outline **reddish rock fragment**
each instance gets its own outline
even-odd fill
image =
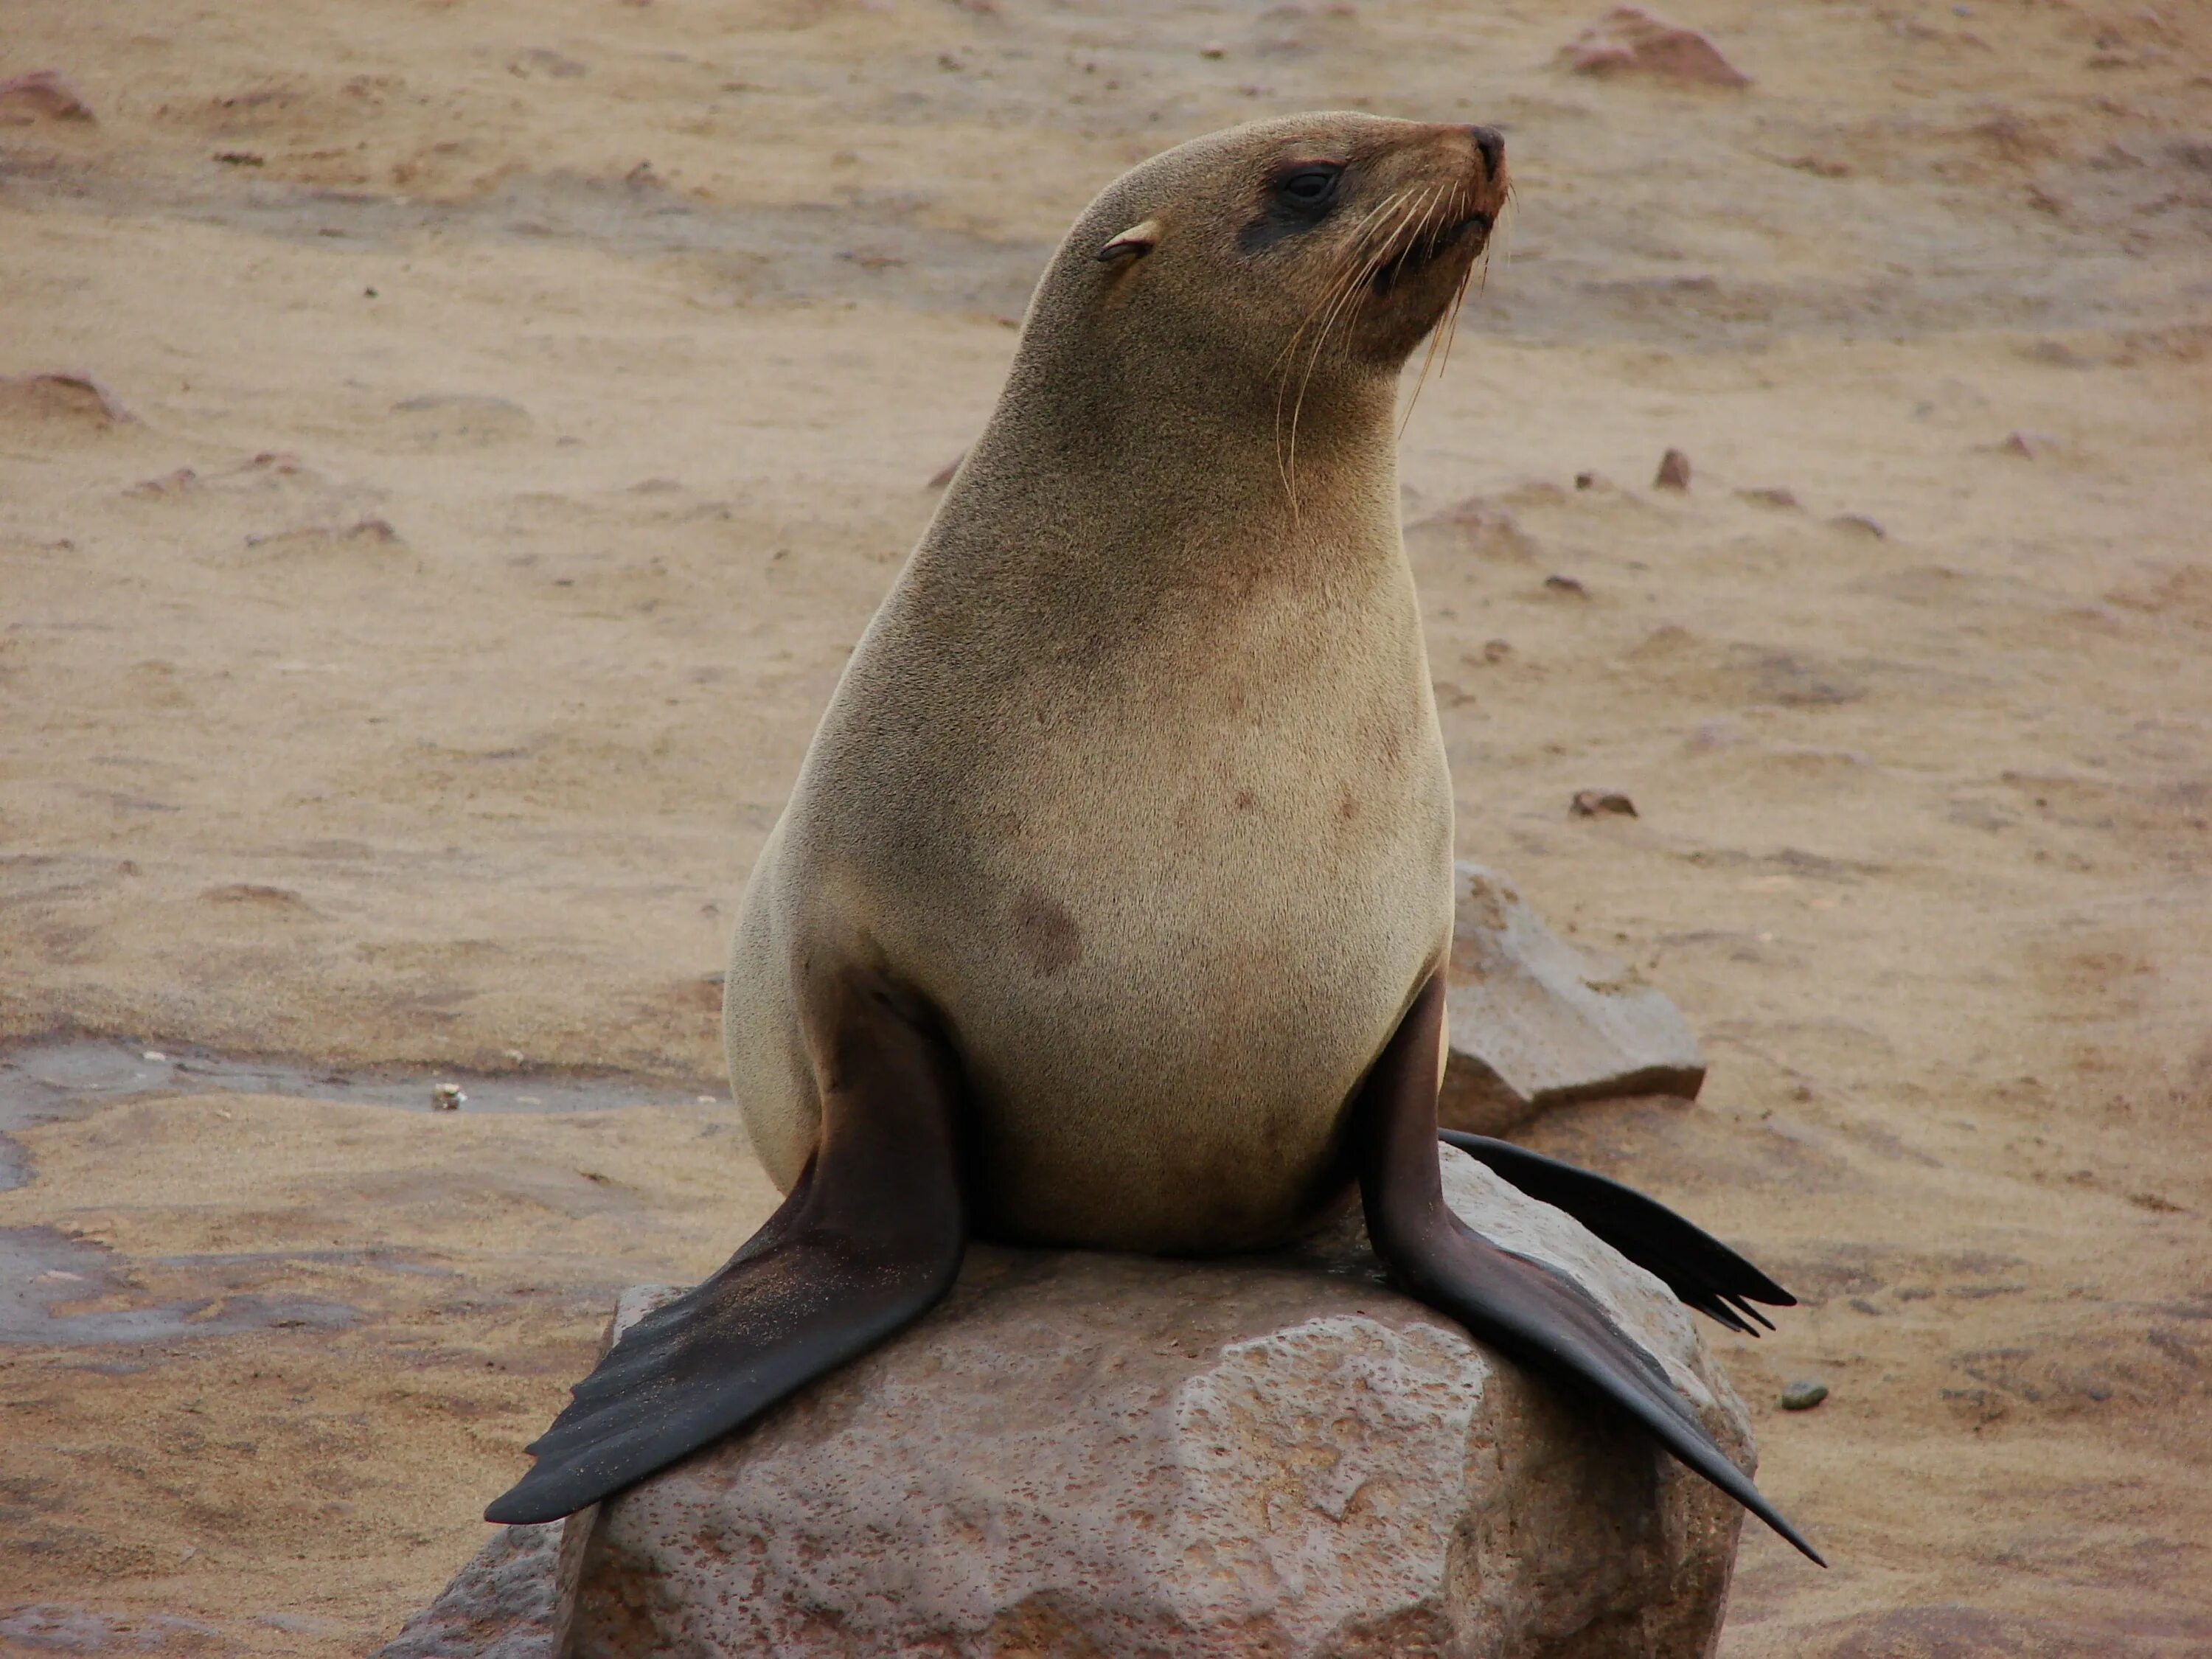
[[[1689,488],[1692,473],[1691,461],[1682,451],[1669,447],[1663,455],[1654,480],[1656,487],[1686,491]]]
[[[1617,791],[1600,789],[1584,789],[1577,793],[1571,802],[1571,815],[1580,817],[1614,815],[1633,817],[1638,816],[1632,800],[1626,793]]]
[[[94,123],[95,118],[91,108],[68,80],[55,70],[39,70],[0,80],[0,124],[22,125],[43,119]]]
[[[136,417],[100,380],[83,372],[57,371],[0,378],[0,413],[12,408],[29,416],[49,418],[76,418],[103,427],[131,423]]]
[[[1739,88],[1751,84],[1751,78],[1735,67],[1704,33],[1672,23],[1638,6],[1617,6],[1586,29],[1559,53],[1561,63],[1572,72],[1600,76],[1634,73],[1683,83]]]

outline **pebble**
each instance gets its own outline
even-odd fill
[[[1588,598],[1588,591],[1584,584],[1575,577],[1555,574],[1546,576],[1543,586],[1547,590],[1576,597]]]
[[[1801,1380],[1789,1383],[1781,1393],[1778,1403],[1783,1409],[1791,1411],[1804,1411],[1818,1407],[1828,1395],[1829,1390],[1826,1383],[1808,1380]]]
[[[1638,817],[1638,811],[1630,797],[1619,791],[1599,789],[1586,789],[1577,792],[1571,803],[1571,813],[1576,817],[1620,816]]]
[[[1655,487],[1686,491],[1690,486],[1692,466],[1688,457],[1681,451],[1670,447],[1664,453],[1655,477]]]
[[[434,1085],[432,1090],[432,1103],[434,1109],[449,1111],[457,1110],[465,1103],[466,1097],[459,1084],[441,1083]]]

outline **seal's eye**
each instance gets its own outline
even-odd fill
[[[1301,208],[1317,209],[1328,204],[1334,195],[1343,168],[1333,164],[1303,165],[1279,177],[1274,183],[1275,192],[1283,199]]]

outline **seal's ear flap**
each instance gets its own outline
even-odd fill
[[[1095,257],[1101,262],[1112,263],[1127,258],[1139,258],[1153,250],[1162,234],[1162,228],[1158,219],[1147,219],[1124,230],[1104,245]]]

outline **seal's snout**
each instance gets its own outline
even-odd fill
[[[1502,171],[1505,141],[1496,129],[1470,124],[1466,131],[1483,163],[1487,178],[1494,181]]]

